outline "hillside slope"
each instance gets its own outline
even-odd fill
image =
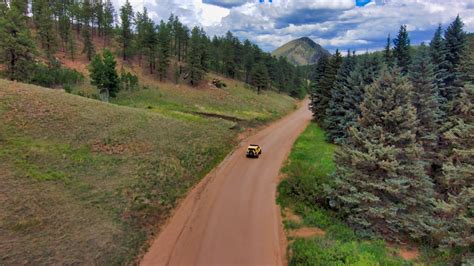
[[[169,107],[183,105],[177,101],[168,100],[168,105],[153,104],[161,108],[133,108],[108,104],[50,89],[8,81],[0,80],[0,170],[0,236],[1,264],[126,264],[132,262],[146,245],[147,241],[156,231],[157,226],[166,219],[180,197],[231,150],[238,134],[234,121],[204,116],[177,110]],[[257,107],[248,106],[249,112],[259,113],[266,111],[280,115],[293,109],[294,102],[290,99],[274,94],[258,98],[254,92],[249,91],[245,96],[257,99]],[[277,109],[271,108],[269,101],[277,100],[282,104]],[[186,103],[193,107],[199,103],[188,96]],[[215,93],[203,90],[201,97]],[[159,88],[149,90],[160,96]],[[223,96],[220,101],[224,103],[228,100]],[[198,90],[189,95],[200,95]],[[149,103],[154,101],[144,96]],[[252,122],[257,116],[247,119]]]
[[[285,57],[291,63],[295,65],[307,65],[314,64],[318,62],[322,55],[329,55],[329,52],[311,39],[307,37],[303,37],[298,39],[291,41],[283,45],[272,52],[272,55],[279,57]]]

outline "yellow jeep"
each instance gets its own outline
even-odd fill
[[[256,144],[250,144],[247,149],[246,156],[249,157],[253,157],[258,158],[262,152],[262,150],[260,146]]]

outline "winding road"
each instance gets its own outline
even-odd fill
[[[308,109],[308,100],[305,100],[296,111],[262,129],[254,135],[242,141],[238,148],[191,190],[152,244],[142,260],[140,265],[285,265],[286,240],[282,226],[280,212],[275,200],[280,168],[287,157],[295,140],[311,120],[311,113]],[[263,152],[259,159],[249,159],[245,157],[245,149],[251,142],[262,146]]]

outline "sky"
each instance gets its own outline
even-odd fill
[[[412,44],[428,43],[439,24],[446,28],[453,19],[459,14],[465,24],[465,31],[474,32],[474,0],[406,0],[402,1],[392,0],[271,0],[266,0],[262,3],[258,0],[129,0],[135,11],[139,11],[146,7],[154,21],[167,20],[171,13],[179,16],[180,20],[190,28],[197,25],[203,27],[209,35],[223,35],[229,30],[241,40],[248,39],[257,44],[264,50],[270,52],[285,43],[294,39],[307,36],[333,53],[337,49],[345,50],[349,49],[361,52],[381,50],[385,46],[387,35],[396,36],[401,24],[407,24]],[[126,0],[113,0],[116,6],[122,5]]]

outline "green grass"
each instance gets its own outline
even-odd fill
[[[332,182],[330,175],[334,170],[335,166],[333,160],[333,156],[336,146],[325,141],[325,136],[323,130],[313,123],[311,123],[297,140],[294,145],[290,154],[287,162],[282,171],[288,178],[284,180],[280,186],[281,192],[301,201],[307,203],[311,203],[315,201],[323,201],[325,196],[324,186],[330,186]]]
[[[194,88],[184,85],[176,85],[169,83],[155,83],[147,84],[146,78],[143,81],[148,89],[143,89],[131,91],[122,91],[117,98],[111,101],[116,104],[146,109],[159,113],[169,114],[173,112],[180,116],[189,115],[196,116],[197,113],[220,115],[233,118],[247,123],[264,122],[276,119],[287,113],[295,108],[295,101],[291,97],[271,91],[266,91],[259,95],[253,90],[248,88],[241,82],[225,79],[227,87],[221,89],[205,87],[206,88]]]
[[[298,238],[289,245],[290,254],[289,265],[409,265],[410,263],[394,255],[392,250],[386,247],[385,241],[374,239],[365,239],[357,234],[354,230],[345,224],[334,212],[327,210],[326,192],[333,184],[331,175],[335,169],[333,157],[336,146],[326,142],[323,130],[314,123],[311,123],[297,140],[294,145],[283,171],[287,178],[282,181],[278,187],[279,193],[277,201],[284,208],[290,208],[303,219],[300,223],[284,221],[286,230],[302,227],[318,227],[327,233],[323,236],[308,239]]]

